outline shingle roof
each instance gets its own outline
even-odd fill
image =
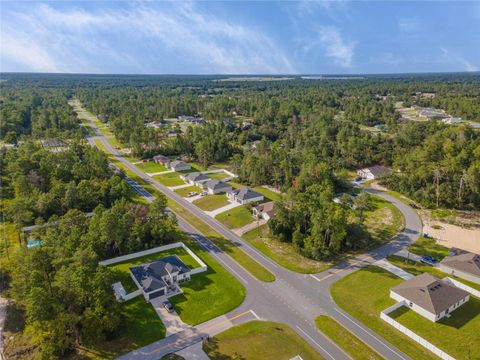
[[[273,201],[265,203],[261,204],[260,204],[255,207],[258,212],[262,212],[268,214],[270,217],[273,216],[274,212],[274,203]]]
[[[207,180],[210,178],[204,174],[197,172],[191,172],[193,173],[189,173],[184,176],[185,180],[198,181]]]
[[[247,200],[260,197],[261,195],[263,198],[263,195],[249,188],[242,188],[240,189],[234,190],[233,192],[238,199],[241,200]]]
[[[376,165],[371,167],[366,168],[366,170],[369,170],[375,177],[379,177],[392,173],[392,170],[380,165]]]
[[[448,256],[444,258],[440,263],[444,265],[456,270],[471,274],[475,276],[480,276],[480,255],[464,251],[461,251],[460,253],[453,255]]]
[[[426,273],[424,273],[404,282],[390,290],[394,292],[429,312],[437,315],[459,301],[465,298],[469,293],[461,289],[440,280]]]
[[[225,182],[215,179],[211,179],[205,183],[205,186],[209,189],[215,190],[225,188],[231,189],[232,188],[231,185]]]
[[[177,160],[174,160],[176,161],[172,161],[170,164],[170,167],[176,167],[178,165],[182,166],[187,165],[187,166],[189,165],[185,163],[185,162]]]

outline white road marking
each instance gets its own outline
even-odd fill
[[[254,310],[250,310],[250,311],[254,317],[255,316],[257,319],[257,320],[261,320],[261,318],[256,314]]]
[[[314,279],[319,282],[321,282],[321,280],[314,275],[313,274],[309,274],[309,276],[310,276]]]
[[[301,328],[298,326],[296,326],[299,331],[300,331],[308,338],[314,343],[328,355],[331,359],[335,360],[335,358],[326,350],[319,344],[309,335]]]

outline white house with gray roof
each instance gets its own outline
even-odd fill
[[[229,184],[223,181],[215,179],[210,179],[202,184],[202,188],[212,195],[222,193],[229,192],[232,190],[232,186]]]
[[[227,193],[227,198],[228,198],[230,202],[234,203],[235,202],[241,204],[246,204],[252,202],[256,202],[263,201],[265,197],[261,194],[249,188],[240,188],[242,189],[237,189]]]
[[[392,170],[380,165],[377,165],[373,166],[358,170],[357,173],[358,176],[364,179],[369,180],[377,179],[392,173],[393,172]]]
[[[446,257],[440,262],[438,266],[442,271],[455,276],[480,284],[480,255],[458,249],[452,248],[450,251],[450,255]]]
[[[200,186],[204,183],[210,180],[210,178],[206,175],[199,172],[193,172],[191,173],[185,174],[180,176],[181,179],[190,184]]]
[[[191,166],[183,161],[176,160],[170,162],[169,166],[172,171],[179,171],[190,170],[191,168]]]

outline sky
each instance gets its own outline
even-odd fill
[[[0,1],[0,72],[112,73],[117,74],[346,74],[475,71],[480,70],[480,2],[442,1],[371,1],[257,1],[253,2],[175,1],[56,1],[52,2],[30,1]]]

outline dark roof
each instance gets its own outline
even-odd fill
[[[470,294],[466,291],[438,279],[429,274],[425,273],[404,282],[390,290],[394,292],[429,312],[437,315]]]
[[[255,207],[255,209],[259,212],[267,213],[269,216],[273,216],[274,212],[274,203],[273,201],[265,203],[261,204],[260,204]]]
[[[392,170],[380,165],[374,165],[376,166],[369,167],[364,170],[369,170],[375,177],[379,177],[392,173]]]
[[[169,161],[170,160],[167,156],[161,155],[157,155],[153,157],[153,159],[158,160],[165,160]]]
[[[176,160],[171,162],[170,163],[170,167],[175,167],[177,165],[185,166],[184,165],[190,166],[186,163],[182,161]]]
[[[234,190],[233,192],[238,199],[243,200],[247,200],[255,198],[262,196],[263,198],[263,195],[249,188],[242,188],[240,189]]]
[[[211,179],[209,177],[204,174],[197,172],[193,172],[185,175],[184,178],[185,180],[198,181]]]
[[[465,251],[458,251],[456,254],[445,257],[440,263],[450,268],[480,277],[480,255],[473,253]]]
[[[131,267],[130,270],[137,281],[142,287],[145,292],[151,292],[157,290],[166,286],[166,284],[163,280],[162,277],[174,272],[183,273],[191,271],[175,254],[155,261],[150,263],[143,264],[139,266]]]
[[[209,189],[215,190],[218,189],[226,188],[230,189],[232,188],[231,185],[223,181],[215,179],[211,179],[205,183],[205,186]]]

